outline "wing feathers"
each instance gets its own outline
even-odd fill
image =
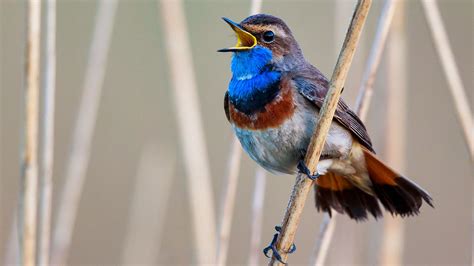
[[[296,71],[292,78],[295,84],[297,91],[314,104],[319,109],[322,107],[324,99],[328,90],[328,81],[317,69],[311,66],[306,66],[304,70],[300,71]],[[373,152],[374,152],[370,138],[362,121],[358,117],[347,105],[342,99],[340,99],[335,114],[334,118],[354,135],[364,147]]]

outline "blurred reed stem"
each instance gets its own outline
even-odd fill
[[[212,187],[203,128],[202,124],[192,57],[189,41],[183,2],[179,0],[160,0],[161,17],[163,25],[165,43],[171,75],[171,82],[173,89],[173,97],[181,144],[188,183],[190,206],[192,221],[197,264],[215,264],[216,258],[216,241],[217,241],[215,212]]]
[[[173,177],[176,164],[175,149],[159,147],[154,144],[149,144],[144,146],[138,165],[135,181],[135,186],[131,195],[131,200],[130,209],[122,254],[122,265],[135,265],[140,264],[155,265],[159,263],[156,259],[158,258],[160,246],[163,240],[162,233],[167,217],[166,213],[174,179]]]
[[[20,250],[20,264],[31,266],[36,265],[37,221],[38,191],[38,134],[40,75],[41,10],[41,2],[38,0],[29,0],[27,4],[27,31],[25,51],[26,55],[25,68],[25,91],[24,110],[23,141],[21,149],[21,174],[19,198],[18,227]]]
[[[365,121],[368,109],[373,93],[373,85],[381,59],[394,14],[396,0],[386,0],[377,24],[377,29],[364,72],[355,107],[356,112],[363,122]],[[335,221],[331,219],[327,213],[325,213],[323,219],[320,229],[319,235],[316,242],[314,254],[315,258],[311,260],[313,265],[324,265],[327,256],[328,248],[332,238],[335,226]],[[332,223],[329,226],[328,223]]]
[[[227,177],[221,198],[222,205],[220,214],[218,247],[217,254],[217,265],[225,265],[227,260],[230,237],[231,226],[235,202],[236,193],[238,181],[240,164],[242,155],[242,149],[236,136],[234,136],[229,157]],[[250,15],[256,14],[260,12],[262,4],[262,0],[251,0]]]
[[[405,18],[405,7],[406,3],[402,0],[396,0],[395,5],[397,13],[395,17],[391,31],[390,41],[387,45],[387,100],[386,121],[388,121],[385,128],[385,142],[386,146],[385,151],[387,162],[396,169],[403,173],[405,170],[406,125],[407,87],[407,72],[408,68],[407,61]],[[387,215],[384,219],[384,225],[381,246],[378,260],[376,263],[382,265],[403,265],[404,237],[404,221],[399,217],[391,217]]]
[[[46,4],[45,61],[43,93],[43,105],[42,144],[40,186],[39,195],[39,221],[38,225],[39,229],[38,240],[38,258],[37,260],[39,265],[49,265],[51,229],[52,199],[53,182],[52,182],[54,147],[54,119],[55,115],[56,65],[56,0],[47,0]]]
[[[92,140],[95,127],[107,63],[107,58],[111,36],[112,36],[117,0],[102,0],[98,2],[98,6],[92,40],[88,56],[83,91],[81,98],[73,136],[71,149],[67,164],[67,171],[65,175],[64,184],[61,193],[53,237],[51,261],[51,265],[65,265],[71,244],[76,218],[90,157]]]
[[[432,35],[435,46],[441,61],[441,65],[443,69],[453,98],[458,116],[462,126],[471,159],[474,159],[474,139],[473,135],[474,129],[474,123],[471,110],[469,106],[468,99],[455,60],[455,58],[450,45],[449,40],[439,9],[437,2],[434,0],[421,0],[426,19]]]
[[[325,263],[329,249],[334,233],[336,225],[335,219],[335,212],[332,216],[334,217],[328,216],[330,215],[325,212],[321,223],[319,232],[318,236],[316,240],[315,247],[313,253],[313,255],[310,260],[310,265],[325,265]]]
[[[377,29],[364,73],[355,106],[356,112],[361,120],[365,121],[373,92],[373,86],[377,72],[383,53],[387,38],[393,18],[395,9],[395,2],[398,0],[386,0],[377,24]]]
[[[336,109],[356,48],[371,5],[372,0],[359,0],[356,7],[344,42],[331,79],[329,84],[329,88],[320,112],[319,121],[316,127],[310,142],[305,159],[305,163],[311,172],[315,171]],[[306,199],[309,191],[315,183],[302,174],[298,174],[282,224],[282,228],[278,238],[276,246],[281,255],[283,261],[286,261],[288,256],[287,250],[289,250],[293,242]],[[269,265],[280,265],[273,255]]]
[[[228,165],[227,178],[221,201],[222,202],[221,215],[219,227],[219,240],[217,254],[217,265],[225,265],[226,263],[228,252],[230,237],[231,226],[235,202],[239,172],[242,153],[242,149],[239,140],[234,136],[232,141],[232,145]]]
[[[256,171],[255,179],[255,183],[253,197],[252,209],[251,232],[251,239],[248,265],[255,266],[253,265],[258,265],[258,258],[262,251],[260,245],[262,233],[263,216],[264,208],[263,208],[265,196],[266,180],[267,177],[264,168],[258,167]]]
[[[312,255],[310,256],[309,265],[324,264],[329,250],[327,249],[332,241],[334,230],[336,226],[337,218],[338,214],[335,211],[330,217],[328,213],[324,213],[321,222],[320,227]],[[335,7],[334,20],[334,42],[336,47],[342,46],[347,29],[348,17],[353,13],[353,5],[352,1],[342,0],[335,0],[334,3]],[[337,48],[335,50],[335,57],[336,59],[339,55],[340,50],[336,50]],[[363,48],[362,41],[362,37],[361,37],[359,49]]]

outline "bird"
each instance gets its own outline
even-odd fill
[[[380,204],[391,214],[404,217],[418,214],[423,201],[433,207],[432,198],[424,189],[388,166],[377,157],[365,125],[343,100],[339,100],[315,174],[311,173],[303,161],[315,127],[318,122],[320,110],[329,87],[328,79],[304,57],[302,51],[291,30],[283,20],[275,16],[264,14],[258,14],[247,17],[239,23],[224,17],[223,20],[232,28],[238,40],[235,46],[218,50],[218,52],[232,52],[230,67],[232,74],[224,99],[224,109],[227,118],[244,151],[259,165],[271,173],[292,175],[302,173],[314,181],[316,210],[332,214],[332,209],[357,221],[367,220],[370,215],[376,219],[383,216]],[[282,261],[275,247],[276,236],[264,252],[272,250],[275,257]]]

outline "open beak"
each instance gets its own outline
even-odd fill
[[[249,50],[253,48],[253,47],[257,45],[257,40],[255,36],[254,36],[250,33],[246,31],[238,24],[227,18],[223,17],[222,19],[229,24],[236,34],[237,38],[237,44],[233,47],[219,49],[218,52],[235,52]]]

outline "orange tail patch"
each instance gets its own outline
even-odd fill
[[[423,200],[433,208],[432,199],[428,193],[415,183],[408,179],[398,174],[379,160],[376,157],[373,153],[363,148],[367,169],[373,185],[373,189],[377,197],[387,211],[394,215],[406,216],[418,214]]]
[[[353,219],[360,220],[364,220],[368,218],[368,213],[372,214],[375,218],[382,216],[382,213],[376,198],[353,185],[342,176],[337,175],[331,172],[330,172],[317,179],[315,189],[316,206],[318,210],[328,212],[331,216],[331,208],[341,213],[345,213]]]

